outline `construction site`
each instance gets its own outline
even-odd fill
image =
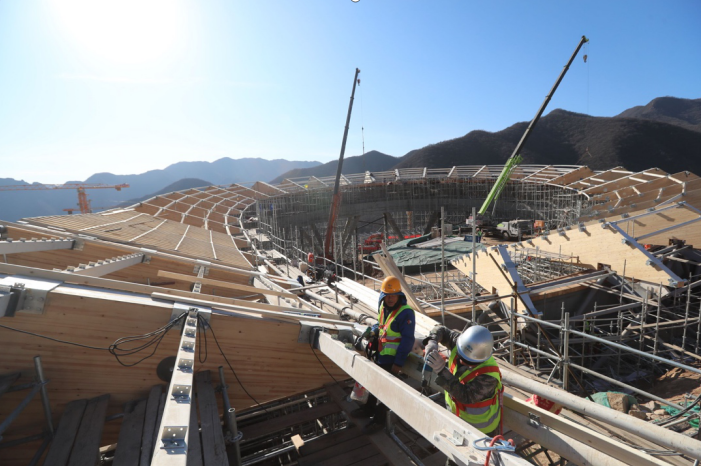
[[[587,166],[523,165],[520,151],[586,38],[582,37],[575,51],[505,165],[397,169],[380,173],[342,174],[342,165],[358,74],[356,69],[336,177],[287,178],[276,184],[260,181],[169,192],[128,206],[92,213],[82,185],[78,189],[81,214],[26,218],[0,224],[0,462],[4,465],[85,466],[108,465],[302,466],[577,465],[585,466],[650,465],[697,466],[701,460],[700,417],[701,253],[701,180],[691,172],[667,173],[657,168],[634,172],[622,167],[594,171]],[[424,345],[438,324],[465,334],[478,323],[489,337],[490,372],[499,374],[493,397],[469,406],[489,409],[498,431],[468,423],[427,364],[437,352],[455,368],[457,349]],[[403,366],[386,370],[367,355],[372,326],[391,327],[378,309],[381,282],[392,276],[415,316],[414,345]],[[368,431],[353,414],[371,394],[387,409],[381,430]]]
[[[512,240],[486,236],[479,245],[460,239],[475,246],[472,253],[438,263],[432,270],[403,275],[388,250],[394,240],[438,229],[438,250],[455,228],[486,198],[490,182],[503,166],[458,167],[442,170],[404,170],[341,177],[342,201],[330,256],[322,249],[334,178],[288,179],[275,186],[263,182],[193,189],[154,197],[127,208],[80,215],[29,218],[4,226],[0,243],[2,282],[2,378],[0,458],[4,464],[346,464],[439,465],[449,458],[457,464],[609,465],[614,464],[694,465],[701,456],[698,430],[700,308],[698,239],[701,202],[698,177],[688,172],[669,174],[655,168],[634,174],[621,167],[602,172],[580,167],[516,166],[492,213],[495,217],[543,221],[543,228]],[[484,435],[436,403],[443,391],[423,369],[423,351],[410,355],[400,379],[382,370],[352,346],[364,328],[376,321],[379,284],[386,275],[397,275],[416,315],[417,342],[439,323],[460,331],[469,323],[480,323],[491,330],[504,385],[503,436],[515,444],[492,447],[491,460],[479,442]],[[384,431],[367,437],[348,414],[357,404],[349,398],[354,379],[390,408],[390,422]],[[374,255],[359,252],[358,244],[379,233],[385,238]],[[189,426],[174,440],[167,440],[175,426]]]

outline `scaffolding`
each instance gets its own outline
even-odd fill
[[[383,233],[386,239],[395,234],[391,222],[406,236],[426,233],[438,224],[441,207],[445,209],[445,223],[456,225],[465,224],[472,209],[481,206],[493,184],[493,175],[475,177],[474,173],[456,174],[455,170],[441,170],[413,169],[420,170],[423,177],[410,173],[386,172],[374,175],[373,182],[367,184],[361,175],[344,176],[345,183],[342,187],[343,199],[337,225],[356,223],[354,234],[361,243],[370,234]],[[287,240],[294,240],[298,247],[311,250],[311,242],[320,243],[321,237],[311,238],[325,230],[329,210],[331,206],[331,185],[320,178],[303,180],[287,180],[279,194],[257,200],[255,216],[266,234],[282,238],[285,229]],[[541,220],[550,229],[573,225],[589,205],[587,196],[573,189],[558,185],[540,182],[536,179],[515,179],[508,182],[495,206],[494,220]],[[346,238],[342,238],[345,255],[352,250]]]

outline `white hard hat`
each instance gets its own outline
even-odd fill
[[[474,325],[467,329],[458,337],[457,344],[457,350],[460,356],[467,361],[473,363],[481,363],[489,359],[492,353],[494,341],[491,332],[485,327]]]

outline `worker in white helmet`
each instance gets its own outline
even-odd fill
[[[471,326],[462,333],[437,325],[424,341],[426,358],[427,363],[437,375],[436,383],[445,390],[446,408],[484,433],[493,437],[499,433],[501,425],[501,397],[503,390],[499,368],[492,355],[493,345],[493,337],[487,328],[477,325]],[[451,351],[447,362],[438,350],[439,342]]]

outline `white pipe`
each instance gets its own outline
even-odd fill
[[[502,370],[502,380],[507,385],[519,388],[546,398],[572,410],[604,422],[622,430],[633,433],[656,444],[684,454],[696,459],[701,459],[701,442],[641,420],[631,416],[578,397],[563,391],[532,380],[508,370]]]

